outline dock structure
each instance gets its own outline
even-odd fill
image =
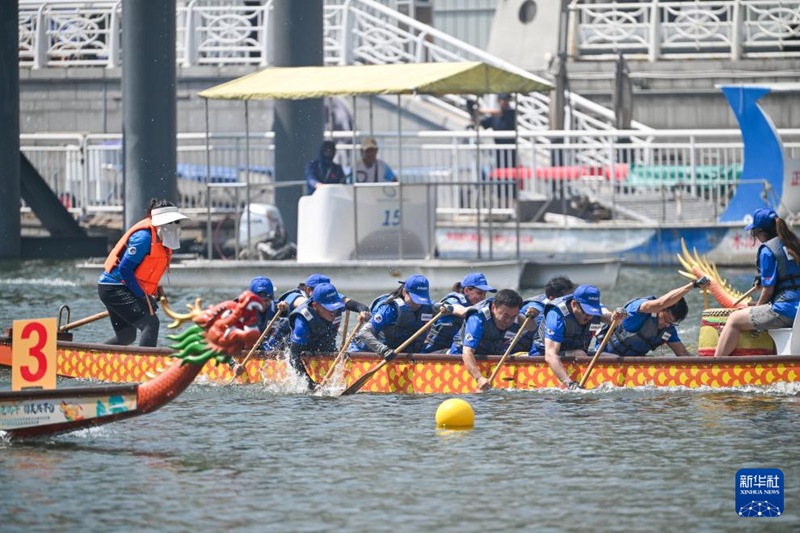
[[[360,139],[368,134],[379,139],[382,160],[403,162],[403,183],[430,183],[437,191],[437,232],[494,244],[479,254],[504,254],[498,243],[510,242],[503,221],[522,223],[522,237],[543,242],[536,223],[548,226],[542,231],[560,235],[561,247],[547,244],[544,251],[557,254],[583,245],[564,237],[595,223],[595,235],[607,238],[605,225],[626,226],[627,237],[641,243],[629,257],[654,257],[660,265],[676,254],[663,238],[688,226],[703,228],[718,223],[736,189],[752,178],[743,176],[744,148],[734,115],[714,83],[799,81],[800,73],[799,29],[786,15],[800,11],[800,0],[785,0],[779,7],[753,1],[720,1],[715,9],[696,2],[689,10],[672,2],[645,0],[637,2],[564,2],[569,17],[566,60],[570,91],[565,100],[564,131],[550,131],[551,94],[517,94],[518,132],[466,131],[469,120],[463,96],[422,96],[343,99],[343,107],[354,116],[354,131],[326,130],[323,137],[338,139],[345,165],[358,153]],[[18,51],[22,151],[65,209],[90,233],[110,213],[125,213],[125,155],[121,143],[124,53],[121,28],[126,17],[119,2],[72,3],[66,12],[63,2],[19,0]],[[196,93],[221,82],[277,63],[274,24],[278,2],[233,2],[223,16],[213,1],[175,2],[175,75],[177,130],[177,201],[183,208],[209,218],[240,217],[248,203],[278,203],[290,226],[295,203],[282,197],[300,193],[298,170],[277,171],[274,103],[268,102],[248,107],[251,135],[245,135],[240,107],[213,105],[210,150],[206,149],[203,102]],[[497,8],[490,42],[464,42],[442,31],[444,11],[425,18],[412,11],[404,14],[370,0],[322,1],[322,63],[327,65],[481,60],[535,78],[551,79],[554,65],[521,64],[497,39],[535,30],[543,50],[528,55],[535,59],[556,51],[558,25],[548,6],[526,23],[511,2]],[[788,159],[799,157],[798,131],[785,128],[795,123],[798,102],[789,93],[773,91],[760,102],[774,119]],[[634,114],[629,130],[618,130],[612,105],[614,66],[621,52],[628,61]],[[510,134],[516,139],[521,169],[493,168],[494,155]],[[699,247],[735,245],[738,240],[724,229],[696,242]],[[764,179],[752,179],[753,195],[772,202],[776,188]],[[54,27],[50,41],[42,41],[35,27]],[[402,112],[402,136],[395,135],[398,107]],[[79,44],[66,32],[84,27]],[[68,16],[75,24],[50,24]],[[23,201],[22,214],[29,214],[33,206]],[[443,250],[454,243],[436,238]],[[473,225],[472,234],[460,230],[462,224]],[[71,134],[33,133],[49,131],[82,132]],[[226,34],[213,30],[224,22]],[[91,18],[100,24],[78,24]]]

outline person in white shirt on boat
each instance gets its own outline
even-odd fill
[[[792,327],[800,302],[800,240],[784,221],[773,209],[763,208],[753,212],[753,221],[743,229],[750,231],[753,238],[758,240],[761,244],[758,250],[757,264],[758,272],[755,283],[763,288],[755,305],[736,310],[730,314],[721,332],[714,356],[729,356],[738,344],[739,338],[742,332],[755,330],[762,331],[787,327]]]
[[[353,172],[350,177],[352,183],[374,183],[393,182],[397,181],[397,177],[387,163],[377,157],[379,148],[376,140],[372,137],[367,137],[362,141],[361,154],[361,158],[356,161],[354,167]]]
[[[603,353],[622,356],[644,356],[651,351],[665,344],[670,348],[675,355],[687,357],[691,355],[679,337],[676,326],[688,315],[688,305],[684,297],[694,288],[702,288],[709,285],[709,280],[704,277],[665,293],[659,297],[651,296],[633,299],[623,307],[628,316],[612,331]],[[601,343],[609,331],[609,325],[604,325],[596,336],[596,343]]]

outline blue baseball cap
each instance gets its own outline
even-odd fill
[[[312,300],[318,303],[329,311],[334,312],[342,309],[345,305],[338,292],[332,284],[328,283],[319,283],[314,289],[312,295]]]
[[[306,279],[305,284],[309,288],[313,289],[317,286],[322,283],[329,283],[331,282],[330,278],[320,273],[316,273],[311,275]]]
[[[265,292],[269,299],[272,299],[274,295],[274,288],[272,283],[270,279],[265,277],[260,276],[253,279],[250,284],[249,290],[255,294],[259,295]]]
[[[775,224],[774,220],[778,215],[774,210],[767,208],[761,208],[756,210],[753,214],[751,223],[745,226],[744,230],[761,229],[769,230],[773,228]]]
[[[596,316],[601,316],[602,314],[600,299],[600,291],[596,286],[588,285],[580,285],[575,290],[573,294],[574,299],[580,304],[583,311],[589,315]]]
[[[429,282],[423,275],[413,275],[404,282],[404,288],[409,294],[414,303],[422,305],[432,305],[429,293]]]
[[[488,285],[485,275],[479,272],[471,272],[465,276],[461,282],[461,287],[473,287],[480,290],[488,292],[497,292],[496,289]]]

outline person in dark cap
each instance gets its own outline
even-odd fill
[[[610,323],[614,318],[626,316],[623,310],[609,311],[600,302],[600,289],[591,285],[579,285],[572,294],[558,298],[545,305],[542,321],[535,335],[530,355],[544,356],[546,361],[557,378],[569,389],[578,389],[578,383],[572,380],[561,362],[563,356],[587,356],[592,338],[592,324]]]
[[[417,274],[409,277],[393,292],[376,299],[371,306],[373,312],[371,320],[362,327],[349,347],[349,351],[370,351],[380,354],[385,360],[390,361],[396,357],[395,349],[407,340],[432,318],[441,306],[435,310],[429,294],[429,282],[424,276]],[[419,353],[425,343],[425,335],[420,335],[407,349],[407,353]]]
[[[305,169],[305,176],[307,184],[306,191],[308,195],[313,194],[316,189],[327,184],[342,184],[346,183],[346,178],[343,170],[341,166],[333,160],[336,154],[336,146],[335,142],[326,140],[321,144],[319,156],[318,158],[308,162]]]
[[[762,208],[754,211],[752,221],[744,229],[750,231],[752,237],[761,243],[758,250],[757,265],[758,273],[754,283],[763,287],[755,306],[739,309],[730,314],[721,332],[714,356],[728,356],[736,348],[741,333],[745,331],[774,329],[788,327],[792,327],[800,302],[800,240],[783,219],[772,209]]]
[[[444,296],[439,302],[444,305],[449,305],[451,309],[448,314],[439,318],[432,326],[426,338],[422,353],[430,353],[449,350],[454,337],[461,327],[468,308],[486,299],[488,293],[494,293],[498,291],[488,284],[485,275],[479,272],[470,272],[460,281],[455,283],[452,288],[452,292]]]

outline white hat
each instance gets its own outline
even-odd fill
[[[173,206],[169,206],[165,207],[155,208],[151,210],[151,221],[154,226],[161,226],[183,219],[188,219],[189,217],[179,212],[177,207]]]

